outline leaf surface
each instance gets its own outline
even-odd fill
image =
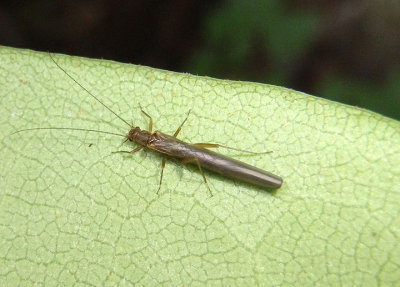
[[[213,142],[253,151],[273,150],[272,154],[247,156],[224,150],[220,152],[279,175],[285,180],[282,188],[275,192],[269,192],[206,172],[207,177],[214,194],[211,198],[198,171],[173,161],[167,162],[161,192],[156,194],[161,168],[161,156],[150,151],[142,151],[133,155],[113,154],[115,150],[128,150],[133,148],[121,138],[86,132],[68,131],[33,131],[9,135],[16,130],[37,127],[68,127],[103,130],[125,134],[130,128],[114,116],[57,68],[46,53],[0,47],[0,134],[1,138],[0,165],[0,279],[7,285],[55,285],[80,283],[84,285],[234,285],[291,285],[354,286],[395,285],[400,283],[400,221],[400,126],[398,122],[368,111],[328,101],[283,88],[257,83],[227,81],[107,61],[55,55],[56,61],[76,79],[128,122],[146,129],[149,121],[140,114],[139,103],[153,117],[155,129],[173,134],[190,108],[192,113],[178,137],[189,142]]]

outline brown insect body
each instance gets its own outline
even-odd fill
[[[237,160],[228,157],[198,146],[184,142],[174,137],[158,131],[151,133],[145,130],[141,130],[138,126],[131,129],[127,136],[127,139],[150,149],[161,153],[167,156],[183,161],[187,159],[197,159],[198,161],[193,160],[186,163],[197,164],[206,169],[217,173],[221,175],[259,186],[265,188],[279,188],[282,184],[282,179],[278,176]]]

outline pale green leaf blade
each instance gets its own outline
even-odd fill
[[[368,111],[324,100],[283,88],[254,83],[225,81],[106,61],[55,55],[57,62],[107,105],[128,121],[145,128],[148,124],[138,108],[139,103],[153,116],[155,128],[173,134],[191,107],[192,112],[179,137],[190,142],[215,142],[253,151],[274,150],[272,154],[257,156],[237,155],[230,151],[219,151],[284,177],[284,185],[277,192],[271,193],[206,172],[215,196],[210,197],[198,171],[171,161],[167,163],[161,193],[156,195],[161,167],[161,157],[148,150],[128,157],[111,151],[133,148],[121,138],[82,132],[38,131],[9,135],[16,130],[34,127],[74,127],[126,133],[129,128],[98,103],[57,68],[46,53],[0,47],[0,135],[1,141],[0,160],[0,280],[7,285],[116,285],[263,285],[380,286],[400,284],[400,212],[400,126],[398,122]]]

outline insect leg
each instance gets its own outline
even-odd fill
[[[181,124],[176,131],[173,136],[174,137],[176,138],[179,133],[180,132],[182,127],[187,120],[191,111],[192,110],[189,110],[185,119]]]
[[[130,151],[116,151],[111,153],[127,153],[132,154],[138,151],[139,151],[144,148],[144,146],[140,146],[142,145],[138,146],[134,149]]]
[[[253,154],[257,155],[258,154],[263,154],[272,153],[272,151],[262,152],[254,152],[240,149],[226,146],[218,144],[210,143],[195,143],[194,146],[202,148],[222,148],[229,149],[241,152]]]
[[[158,194],[159,191],[161,187],[163,176],[163,172],[165,167],[166,159],[166,155],[164,155],[162,161],[162,167],[160,180],[159,187],[156,193]]]
[[[183,158],[182,163],[187,164],[185,163],[190,163],[195,162],[197,165],[202,176],[207,187],[209,191],[211,196],[213,196],[212,192],[209,186],[205,176],[203,172],[201,167],[200,162],[198,159],[199,158],[186,158],[188,159],[184,159]]]
[[[150,122],[149,121],[149,126],[148,130],[151,134],[152,133],[152,129],[153,123],[152,117],[143,110],[140,104],[139,105],[139,106],[141,110],[141,111],[144,115],[148,117]]]

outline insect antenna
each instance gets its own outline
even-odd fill
[[[123,137],[126,137],[126,135],[110,132],[98,130],[90,129],[77,128],[59,127],[46,127],[40,128],[31,128],[19,130],[10,134],[10,136],[18,133],[26,131],[41,130],[67,130],[78,131],[93,132],[111,135]]]
[[[115,112],[101,101],[93,94],[81,84],[76,80],[63,68],[57,63],[51,54],[50,52],[49,55],[51,59],[58,68],[62,71],[72,80],[84,90],[92,97],[98,102],[102,105],[112,113],[118,118],[130,127],[133,127],[129,123]]]

